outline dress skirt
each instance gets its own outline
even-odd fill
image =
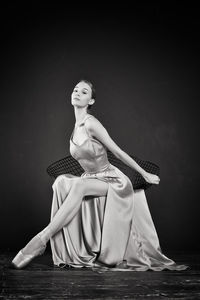
[[[160,271],[164,269],[175,270],[182,270],[188,267],[184,265],[178,265],[162,253],[157,234],[148,206],[144,190],[134,190],[130,179],[116,167],[110,164],[109,168],[102,172],[90,173],[84,172],[81,177],[86,178],[103,180],[108,183],[108,190],[106,195],[101,197],[93,196],[87,196],[83,198],[81,206],[78,212],[72,220],[50,239],[53,263],[58,266],[69,266],[78,268],[85,267],[109,270],[134,271],[144,271],[149,270]],[[53,196],[51,214],[51,220],[63,202],[67,200],[67,195],[69,191],[70,183],[76,176],[69,174],[64,174],[57,177],[52,186],[53,192]]]

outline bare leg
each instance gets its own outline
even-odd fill
[[[33,253],[33,251],[41,246],[46,244],[50,238],[51,237],[49,229],[46,226],[46,228],[41,231],[41,232],[32,238],[26,246],[22,249],[23,254],[28,255]],[[67,177],[64,175],[59,175],[55,180],[52,187],[53,187],[54,193],[57,193],[63,199],[63,203],[64,202],[68,195],[70,190],[74,179],[65,178]]]
[[[81,203],[84,197],[84,196],[91,195],[98,196],[102,196],[106,195],[108,188],[108,183],[104,182],[97,179],[90,179],[76,178],[78,179],[72,180],[72,184],[68,194],[65,200],[47,227],[33,238],[26,246],[23,250],[23,254],[29,254],[35,251],[39,247],[41,247],[41,244],[46,244],[49,240],[49,239],[66,225],[70,222],[77,213],[80,208]]]
[[[80,208],[80,206],[85,195],[86,196],[90,195],[97,196],[103,196],[107,194],[108,186],[109,185],[105,182],[101,181],[97,179],[76,179],[73,183],[66,199],[53,218],[49,225],[47,226],[45,230],[49,231],[51,237],[55,234],[71,221],[73,218],[77,213]]]

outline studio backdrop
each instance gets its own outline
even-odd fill
[[[52,9],[48,11],[24,11],[18,14],[11,10],[5,12],[5,19],[2,23],[1,76],[1,207],[0,227],[1,231],[1,249],[15,250],[20,248],[35,234],[48,224],[50,217],[53,179],[46,173],[46,168],[55,161],[69,155],[69,140],[75,122],[73,107],[71,103],[71,92],[79,79],[84,78],[91,80],[96,87],[97,97],[91,113],[99,119],[118,146],[127,153],[155,163],[160,167],[161,184],[152,187],[146,191],[149,206],[160,240],[162,250],[199,250],[196,240],[199,223],[198,168],[199,152],[197,143],[199,114],[197,110],[199,98],[198,78],[199,60],[198,48],[200,43],[196,38],[194,26],[173,26],[155,19],[159,23],[153,24],[150,18],[128,18],[123,22],[117,14],[101,16],[89,13],[84,20],[80,13],[74,22],[75,14],[65,11]]]

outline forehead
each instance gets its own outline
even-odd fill
[[[87,83],[83,82],[79,82],[76,86],[76,88],[85,89],[89,90],[90,92],[91,90],[91,88]]]

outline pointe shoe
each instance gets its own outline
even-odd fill
[[[16,255],[12,261],[12,265],[17,269],[20,269],[24,267],[30,263],[34,258],[41,255],[45,252],[46,246],[47,245],[42,242],[42,244],[39,248],[35,250],[33,254],[23,254],[23,249],[19,251],[17,255]]]

